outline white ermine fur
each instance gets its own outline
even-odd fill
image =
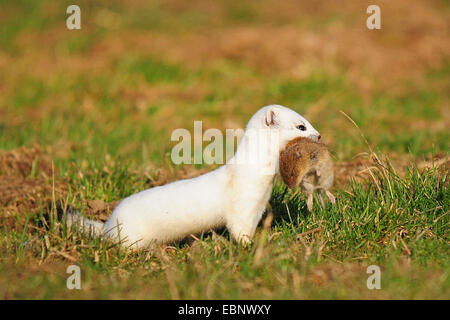
[[[320,138],[319,134],[306,119],[291,109],[278,105],[271,105],[262,108],[249,120],[245,132],[234,156],[224,165],[213,171],[194,178],[176,181],[162,186],[154,187],[132,195],[122,200],[105,223],[95,222],[81,217],[77,214],[68,214],[68,226],[77,220],[86,228],[97,234],[103,234],[121,241],[121,243],[135,247],[145,247],[153,243],[165,243],[181,239],[191,234],[195,234],[225,225],[235,240],[247,243],[253,235],[271,194],[275,175],[278,169],[280,151],[286,146],[287,142],[297,137],[308,137],[315,140]],[[257,159],[252,161],[247,159]]]

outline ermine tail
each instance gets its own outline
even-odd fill
[[[82,231],[86,233],[95,235],[99,235],[103,234],[104,226],[104,222],[94,221],[86,218],[81,215],[78,210],[68,210],[67,212],[67,216],[66,220],[67,226],[68,227],[72,226],[74,224],[78,224],[78,225]]]

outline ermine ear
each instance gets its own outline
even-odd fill
[[[265,116],[265,123],[267,127],[272,126],[276,124],[277,120],[278,113],[278,109],[274,107],[268,110]]]

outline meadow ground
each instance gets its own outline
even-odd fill
[[[382,11],[382,30],[366,29],[366,1],[252,1],[135,1],[81,2],[82,30],[68,30],[65,25],[67,1],[19,1],[0,1],[0,287],[0,299],[33,298],[230,299],[298,299],[325,298],[450,299],[448,154],[450,117],[449,6],[447,1],[376,1]],[[265,216],[249,249],[232,242],[225,230],[209,232],[187,241],[146,251],[132,252],[105,241],[89,238],[61,224],[56,217],[70,205],[97,219],[105,219],[118,200],[142,189],[213,170],[214,165],[176,166],[171,163],[171,132],[178,127],[192,130],[194,120],[203,120],[203,128],[241,128],[258,108],[271,103],[284,104],[301,113],[317,128],[334,152],[337,180],[333,190],[338,203],[307,213],[305,199],[301,194],[291,199],[291,193],[278,178],[270,201],[271,209]],[[80,265],[82,274],[82,290],[67,290],[67,266]],[[381,290],[369,290],[366,285],[368,265],[381,267]],[[360,127],[359,131],[344,113]]]

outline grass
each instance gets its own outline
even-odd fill
[[[394,172],[380,167],[374,169],[373,180],[364,185],[353,181],[346,190],[338,190],[336,206],[316,207],[314,214],[307,213],[305,201],[298,195],[289,201],[291,192],[281,183],[276,184],[271,201],[275,219],[271,229],[259,228],[253,246],[244,248],[229,240],[227,232],[204,234],[191,245],[177,244],[168,247],[162,246],[150,251],[131,252],[99,239],[90,239],[75,230],[68,231],[57,219],[51,225],[51,229],[34,232],[8,230],[7,237],[2,239],[2,257],[14,257],[14,261],[3,258],[2,296],[24,298],[33,292],[33,298],[180,298],[238,299],[247,298],[381,298],[448,298],[448,214],[449,206],[448,179],[432,170],[420,173],[417,168],[408,172],[404,178],[397,177]],[[83,274],[83,291],[70,291],[65,288],[64,267],[74,263],[81,265]],[[365,286],[367,266],[372,264],[382,266],[382,290],[370,291]],[[110,184],[117,185],[108,179],[93,183],[98,189],[110,192]],[[19,288],[11,284],[23,273],[16,270],[24,270],[30,281],[22,281]],[[115,198],[139,190],[141,186],[135,185],[136,190],[116,190]],[[112,180],[123,181],[118,172]],[[36,216],[35,225],[43,221]],[[89,194],[89,183],[84,182]]]
[[[313,5],[288,1],[283,5],[270,1],[237,3],[225,0],[212,5],[200,0],[189,5],[176,1],[134,2],[128,6],[116,1],[96,5],[81,0],[82,30],[70,31],[65,28],[65,9],[70,3],[46,1],[0,1],[0,76],[0,150],[13,150],[38,144],[55,167],[56,199],[49,192],[34,199],[33,205],[11,211],[4,192],[0,212],[0,298],[34,298],[229,299],[369,299],[449,299],[449,214],[448,163],[433,169],[430,159],[447,159],[449,144],[449,51],[441,37],[448,19],[448,7],[437,1],[409,4],[405,21],[386,20],[381,33],[369,33],[363,28],[365,5],[356,1],[343,9],[325,1]],[[278,180],[270,201],[274,220],[269,228],[270,210],[265,216],[249,249],[232,242],[226,230],[204,233],[191,242],[159,246],[149,251],[131,252],[100,239],[87,237],[57,221],[55,207],[47,206],[48,199],[71,205],[87,213],[89,200],[115,201],[154,185],[209,170],[215,166],[179,167],[170,162],[171,132],[178,127],[192,130],[194,120],[203,120],[203,129],[243,127],[257,109],[270,103],[286,104],[305,116],[317,128],[332,149],[337,165],[336,205],[322,208],[316,203],[313,215],[307,212],[303,195],[290,199],[292,193]],[[42,169],[36,157],[25,174],[26,183],[45,184],[47,190],[52,190],[52,174]],[[66,289],[66,268],[75,263],[82,269],[82,291]],[[373,264],[382,267],[381,290],[368,290],[366,267]],[[367,144],[341,110],[356,122],[374,150],[369,150]],[[6,174],[0,169],[0,193],[5,184]],[[395,4],[384,4],[383,10],[398,12]],[[357,154],[369,154],[359,168]],[[374,151],[382,160],[374,161]],[[348,42],[354,38],[360,46]]]

